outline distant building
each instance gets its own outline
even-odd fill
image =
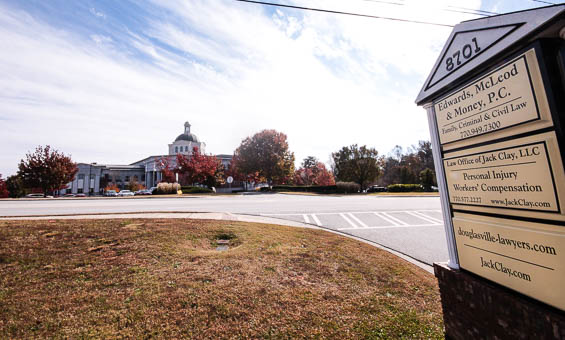
[[[176,167],[176,154],[182,154],[188,156],[192,154],[193,148],[197,147],[200,152],[204,154],[206,144],[200,141],[197,136],[190,132],[191,125],[187,121],[184,125],[184,132],[178,136],[171,144],[168,144],[168,155],[160,155],[150,156],[128,165],[115,165],[91,163],[77,163],[78,171],[74,180],[68,184],[67,189],[62,190],[61,194],[71,193],[75,194],[79,193],[83,193],[92,195],[103,194],[105,188],[108,184],[113,183],[117,185],[119,189],[125,189],[129,185],[130,181],[135,181],[145,185],[145,187],[150,188],[155,186],[162,180],[161,165],[162,161],[166,159],[172,169]],[[232,160],[232,155],[223,154],[215,156],[221,161],[225,168],[228,168]]]

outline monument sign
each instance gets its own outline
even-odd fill
[[[552,313],[554,329],[554,334],[565,334],[565,175],[564,166],[565,138],[561,124],[565,111],[565,4],[464,22],[456,26],[416,102],[427,109],[450,256],[449,269],[435,264],[443,300],[451,299],[449,290],[458,290],[458,300],[463,294],[453,280],[445,280],[448,274],[456,276],[488,295],[512,296],[511,301],[525,310],[533,303],[537,311],[548,320],[547,313]],[[473,320],[463,320],[448,301],[443,301],[447,335],[456,338],[463,336],[451,324],[467,324],[474,328]],[[527,313],[519,317],[510,317],[501,323],[516,323],[515,335],[529,334]],[[476,309],[478,292],[467,292],[466,305]],[[489,316],[493,311],[486,305],[479,312]],[[488,332],[482,334],[478,330],[476,336],[491,336]],[[446,270],[456,271],[456,275],[442,272]],[[539,334],[545,334],[542,326]]]

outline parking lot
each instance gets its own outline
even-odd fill
[[[264,216],[273,217],[311,224],[353,235],[382,245],[395,250],[429,264],[439,261],[446,261],[448,252],[440,246],[445,239],[443,235],[443,224],[441,210],[437,209],[429,210],[398,210],[376,211],[328,212],[305,214],[292,213],[278,214],[260,214]],[[416,239],[418,244],[416,249],[415,245]]]

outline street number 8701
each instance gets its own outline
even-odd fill
[[[477,38],[472,38],[472,44],[465,44],[462,49],[455,52],[452,56],[446,59],[446,70],[451,71],[457,66],[462,65],[462,59],[469,59],[472,55],[477,53],[481,50],[477,42]]]

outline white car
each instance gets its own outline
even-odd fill
[[[33,194],[28,194],[24,197],[29,198],[53,198],[53,196],[49,195],[44,196],[44,194],[38,193],[31,193]]]
[[[118,196],[124,197],[125,196],[134,196],[134,193],[129,190],[123,190],[118,193]]]
[[[107,190],[104,195],[110,197],[117,197],[118,195],[118,193],[114,190]]]

